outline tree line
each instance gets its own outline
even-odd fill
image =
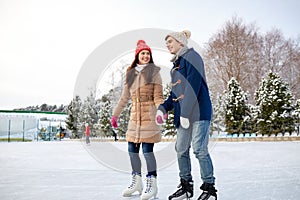
[[[299,135],[300,109],[300,99],[296,100],[294,98],[287,83],[276,73],[270,71],[261,81],[258,88],[255,93],[255,104],[250,104],[248,100],[248,94],[242,90],[241,86],[235,78],[231,78],[223,95],[219,97],[219,105],[213,108],[218,109],[215,113],[217,119],[224,118],[225,131],[229,134],[237,134],[256,133],[264,135],[268,135],[281,133],[283,135],[287,134],[288,135],[295,132]]]
[[[229,80],[225,90],[222,94],[218,96],[215,104],[213,104],[214,111],[214,115],[211,128],[212,131],[224,131],[228,134],[238,134],[255,133],[267,135],[282,133],[283,135],[295,132],[299,134],[300,114],[300,99],[296,100],[291,91],[288,84],[276,73],[270,71],[262,79],[258,87],[255,92],[255,104],[249,103],[248,97],[248,93],[243,90],[239,82],[233,77]],[[101,99],[95,100],[93,92],[82,102],[79,95],[72,100],[67,109],[68,117],[66,121],[68,129],[72,130],[74,139],[81,137],[85,128],[85,123],[90,123],[92,136],[96,137],[100,136],[104,137],[113,136],[115,131],[117,131],[120,137],[124,137],[126,132],[130,113],[131,103],[130,101],[119,117],[119,126],[117,130],[112,129],[110,121],[112,111],[113,89],[108,94],[103,95]],[[172,136],[176,135],[176,129],[173,124],[174,116],[172,112],[169,112],[167,121],[163,126],[163,135],[168,136]],[[164,97],[166,98],[171,90],[168,84],[164,89]]]
[[[210,88],[213,96],[217,96],[225,90],[230,79],[233,77],[238,81],[243,89],[249,93],[249,102],[255,103],[254,94],[257,87],[258,89],[261,79],[270,71],[279,74],[281,78],[287,82],[296,99],[300,98],[300,36],[297,40],[293,39],[285,39],[281,31],[275,28],[265,33],[259,32],[259,28],[252,24],[245,24],[242,19],[234,16],[231,20],[227,21],[222,29],[210,38],[203,51],[203,55]]]
[[[238,133],[254,132],[265,134],[276,134],[280,132],[292,132],[296,128],[299,133],[299,109],[300,87],[300,48],[299,43],[300,39],[285,39],[281,31],[275,28],[265,33],[260,33],[258,27],[254,24],[245,24],[241,18],[235,16],[226,22],[222,29],[210,38],[203,51],[206,70],[214,108],[214,126],[220,127],[224,127],[227,133],[231,134]]]
[[[107,137],[112,136],[116,133],[121,137],[125,137],[130,116],[130,111],[132,103],[130,100],[127,105],[123,110],[118,119],[118,129],[113,129],[111,125],[110,118],[111,120],[113,106],[112,101],[116,100],[115,94],[117,93],[113,90],[118,90],[118,88],[114,88],[104,95],[99,99],[95,100],[95,93],[91,92],[89,96],[84,100],[82,101],[79,96],[76,96],[70,103],[67,107],[67,112],[68,116],[66,122],[67,128],[71,130],[73,138],[80,138],[83,134],[85,129],[85,125],[87,122],[90,126],[91,132],[91,136],[96,137]],[[174,115],[171,111],[168,118],[166,122],[163,126],[163,131],[165,135],[176,135],[176,130],[173,124]],[[170,91],[170,86],[166,86],[164,90],[164,95],[166,98]]]
[[[220,30],[210,38],[201,53],[204,60],[208,83],[211,93],[211,98],[213,102],[214,114],[211,130],[225,131],[229,134],[250,132],[266,134],[276,134],[280,132],[286,132],[290,133],[299,127],[300,70],[300,52],[299,39],[285,39],[281,31],[275,28],[265,33],[259,32],[259,28],[254,24],[245,24],[241,18],[233,16],[231,20],[228,20]],[[112,134],[110,120],[112,109],[111,105],[115,103],[113,98],[121,88],[114,88],[99,100],[93,100],[93,94],[88,98],[96,104],[96,109],[88,108],[87,104],[89,100],[80,101],[77,96],[68,107],[69,119],[77,124],[77,129],[83,129],[84,119],[89,120],[93,123],[94,134],[99,135],[108,136]],[[131,103],[130,102],[119,118],[119,126],[118,131],[120,135],[124,136],[128,122]],[[176,135],[176,130],[172,124],[173,116],[170,112],[169,117],[163,128],[164,135]],[[167,96],[170,88],[165,86],[164,95]],[[83,120],[73,119],[77,114]],[[86,116],[93,116],[92,119],[87,119]],[[85,108],[81,110],[80,105]]]
[[[18,111],[16,110],[23,111],[35,111],[48,112],[52,112],[65,113],[67,109],[67,106],[62,104],[60,106],[54,105],[49,105],[45,103],[41,105],[31,106],[30,106],[23,108],[17,108],[12,110]]]
[[[300,37],[296,39],[286,39],[283,35],[281,31],[275,28],[265,33],[261,33],[255,24],[245,24],[241,18],[233,16],[231,20],[228,20],[220,30],[210,38],[202,50],[201,54],[203,58],[214,111],[214,115],[211,130],[225,131],[229,134],[250,132],[254,133],[273,134],[297,131],[299,132],[299,109],[300,87]],[[76,96],[64,110],[68,115],[67,126],[73,133],[73,137],[80,137],[84,130],[84,124],[89,123],[91,127],[92,136],[109,136],[113,134],[113,130],[110,124],[110,119],[112,111],[112,107],[116,102],[116,93],[120,93],[121,87],[113,87],[110,91],[99,99],[95,99],[95,92],[91,92],[90,96],[83,100]],[[124,136],[129,118],[131,104],[130,101],[119,118],[119,125],[118,132],[120,136]],[[172,124],[173,114],[169,112],[169,117],[166,124],[162,127],[164,135],[176,135],[176,130]],[[166,97],[170,90],[170,86],[164,86],[164,96]]]

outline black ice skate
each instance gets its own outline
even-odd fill
[[[217,200],[217,193],[216,195],[217,190],[215,189],[214,184],[203,183],[201,187],[199,188],[204,191],[203,192],[199,197],[198,200]]]
[[[178,187],[179,188],[174,194],[170,195],[168,199],[171,200],[176,200],[191,199],[189,198],[193,197],[193,181],[187,181],[183,179],[181,179],[180,182],[181,182]]]

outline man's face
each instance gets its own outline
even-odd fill
[[[166,40],[166,47],[167,47],[171,54],[175,54],[182,48],[182,44],[173,38],[174,37],[169,36]]]

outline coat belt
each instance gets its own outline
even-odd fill
[[[136,103],[141,102],[146,102],[153,101],[154,100],[153,96],[142,96],[140,97],[132,97],[132,101]]]

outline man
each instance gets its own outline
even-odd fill
[[[213,169],[213,165],[208,150],[208,146],[210,123],[212,116],[212,107],[205,75],[203,60],[199,54],[192,48],[187,47],[188,39],[191,35],[190,31],[185,31],[181,32],[172,32],[165,37],[166,45],[171,54],[175,54],[172,60],[173,66],[171,72],[172,90],[167,100],[159,106],[156,117],[157,123],[161,124],[167,112],[174,109],[174,123],[177,129],[176,149],[179,169],[180,182],[179,189],[173,194],[169,196],[169,200],[188,199],[194,196],[193,185],[193,181],[191,173],[191,163],[189,151],[192,143],[193,151],[200,164],[200,172],[203,183],[200,189],[204,190],[197,200],[217,199],[217,191],[214,186],[215,180]]]

